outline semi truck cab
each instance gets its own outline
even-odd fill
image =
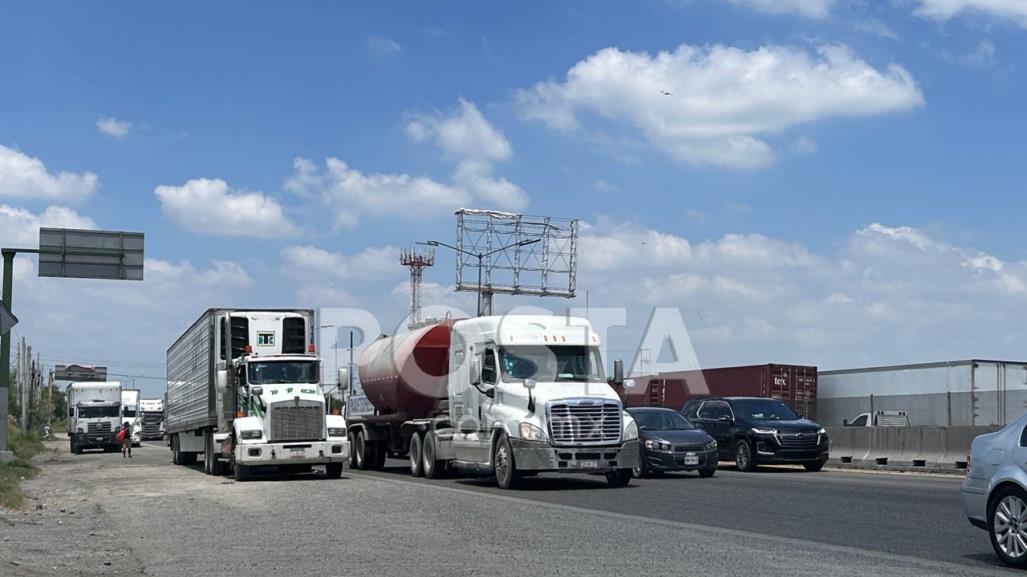
[[[577,472],[604,473],[611,485],[626,485],[638,458],[638,430],[632,418],[624,412],[620,399],[605,378],[598,337],[584,319],[515,315],[504,317],[482,317],[455,322],[450,346],[449,403],[455,427],[452,437],[452,455],[457,464],[481,464],[492,468],[501,487],[514,485],[521,476],[547,472]]]
[[[117,431],[121,424],[121,385],[117,382],[75,382],[68,386],[68,431],[70,442],[70,449],[73,454],[80,454],[85,448],[101,448],[106,451],[117,450],[121,444],[116,440]]]

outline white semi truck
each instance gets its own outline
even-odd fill
[[[130,428],[131,440],[132,446],[139,447],[141,440],[141,424],[138,416],[140,393],[139,389],[127,389],[123,388],[121,394],[121,407],[122,425],[128,424]]]
[[[272,310],[208,309],[167,350],[167,389],[165,399],[165,428],[175,464],[191,464],[201,457],[207,474],[223,474],[232,469],[237,480],[246,480],[255,467],[278,467],[287,470],[308,470],[315,465],[323,465],[329,478],[339,478],[349,451],[344,417],[327,414],[320,379],[320,361],[313,348],[313,310]]]
[[[149,440],[162,439],[164,435],[164,404],[162,399],[141,399],[139,402],[139,419],[141,428],[140,435],[141,440]]]
[[[117,382],[72,382],[67,389],[68,419],[68,433],[70,441],[70,449],[73,454],[81,454],[84,448],[100,448],[106,451],[118,451],[121,445],[116,439],[117,431],[122,422],[121,414],[121,384]]]
[[[550,316],[507,315],[447,321],[374,342],[365,349],[359,363],[360,383],[373,410],[357,415],[355,408],[366,404],[358,397],[347,402],[347,422],[354,452],[349,466],[361,469],[381,469],[387,456],[408,457],[413,476],[437,477],[453,467],[493,473],[501,488],[514,488],[522,477],[546,473],[603,473],[611,486],[627,486],[639,456],[637,427],[604,375],[598,336],[585,319]],[[622,378],[621,363],[617,362],[612,382],[630,387],[634,384]]]

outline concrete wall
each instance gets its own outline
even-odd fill
[[[855,462],[874,462],[879,458],[887,458],[889,465],[912,465],[915,460],[924,460],[927,467],[954,468],[957,462],[965,462],[971,443],[976,436],[1000,430],[997,426],[982,426],[974,427],[956,426],[950,427],[914,426],[910,427],[830,427],[827,432],[831,440],[831,459],[836,461],[848,456]]]
[[[957,361],[950,363],[937,363],[845,371],[825,371],[820,373],[817,406],[818,421],[825,426],[837,426],[861,413],[876,410],[902,410],[907,412],[912,425],[957,426],[1002,426],[1027,412],[1027,364],[998,361]]]

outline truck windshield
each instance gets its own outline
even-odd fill
[[[119,407],[116,405],[110,405],[106,406],[80,406],[78,409],[78,418],[93,418],[114,417],[118,417]]]
[[[600,381],[604,379],[602,365],[598,350],[593,347],[560,345],[544,346],[507,346],[499,348],[499,361],[503,382],[515,382],[530,378],[539,381]]]
[[[772,421],[795,420],[800,419],[790,408],[781,401],[770,399],[748,399],[744,400],[737,400],[731,403],[737,418],[748,420],[759,420]]]
[[[128,405],[122,407],[122,416],[127,417],[135,417],[137,413],[135,405]]]
[[[275,384],[288,384],[295,383],[314,384],[318,383],[318,363],[311,361],[272,361],[268,362],[248,362],[248,383],[252,385]]]

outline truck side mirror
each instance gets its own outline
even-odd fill
[[[526,378],[523,382],[523,384],[524,388],[529,390],[529,391],[535,388],[537,384],[535,380],[530,378]]]
[[[346,386],[348,387],[349,379],[349,375],[348,368],[339,368],[337,371],[337,384],[339,387]]]
[[[250,388],[250,394],[253,396],[259,397],[263,394],[263,390],[261,386],[254,386]]]
[[[613,374],[612,383],[616,385],[621,385],[624,383],[624,379],[623,360],[618,359],[614,361],[613,370]]]
[[[476,356],[471,359],[470,365],[470,381],[472,386],[480,385],[481,381],[481,363],[479,357]]]

